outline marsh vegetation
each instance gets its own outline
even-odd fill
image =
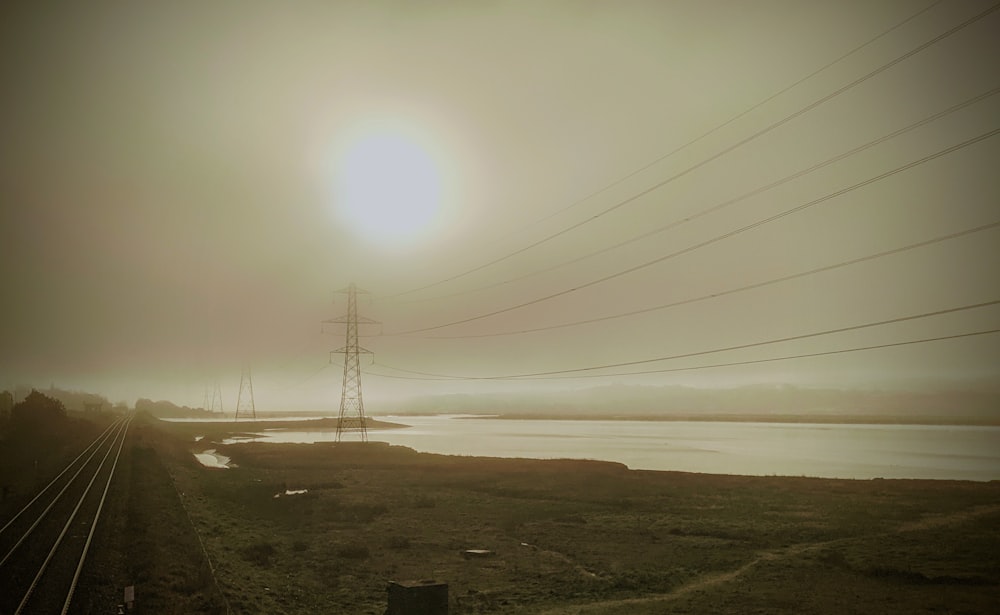
[[[1000,484],[953,481],[878,480],[862,481],[783,477],[744,477],[630,470],[621,464],[573,460],[494,459],[421,454],[406,448],[375,443],[301,444],[242,443],[220,447],[239,466],[225,471],[202,468],[187,454],[169,461],[183,504],[210,555],[222,591],[236,612],[303,613],[313,612],[382,613],[387,580],[432,578],[449,583],[453,613],[560,613],[769,612],[919,612],[948,611],[989,612],[998,581]],[[468,549],[489,549],[492,557],[469,559],[462,555]],[[308,490],[287,497],[287,490]]]

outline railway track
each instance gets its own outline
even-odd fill
[[[115,472],[131,419],[131,414],[114,422],[71,462],[26,505],[0,528],[0,578],[4,587],[0,594],[0,615],[24,615],[38,613],[67,613],[69,609]]]

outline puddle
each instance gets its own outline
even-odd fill
[[[278,493],[273,496],[274,499],[280,498],[282,495],[287,496],[302,494],[308,493],[308,489],[301,489],[299,490],[286,490],[284,494]]]
[[[204,467],[228,469],[230,468],[230,458],[217,453],[213,448],[200,453],[194,453],[195,457]]]

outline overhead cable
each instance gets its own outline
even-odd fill
[[[689,371],[710,368],[731,367],[817,357],[905,346],[931,342],[951,340],[1000,333],[1000,328],[965,333],[873,345],[836,350],[783,356],[779,357],[722,363],[707,365],[657,369],[608,374],[590,374],[570,376],[557,376],[543,379],[561,379],[606,377]]]
[[[699,142],[761,107],[849,57],[894,31],[943,2],[943,0],[935,0],[928,5],[870,39],[855,47],[819,68],[744,110],[704,133],[690,140],[644,165],[563,207],[535,221],[531,226],[543,222],[575,207],[597,196],[643,172],[671,157],[683,150]],[[530,227],[524,227],[522,231]]]
[[[1000,227],[1000,220],[990,223],[876,253],[775,278],[709,294],[626,312],[588,319],[531,328],[479,334],[424,336],[414,336],[423,339],[466,339],[505,336],[540,332],[635,316],[739,293],[805,277],[873,260]]]
[[[984,18],[1000,8],[998,3],[905,53],[789,115],[773,123],[728,147],[701,161],[581,221],[564,228],[533,243],[486,263],[439,281],[386,297],[395,298],[416,292],[454,280],[501,262],[585,225],[646,195],[700,168],[787,123],[805,114],[819,106],[880,74],[888,69]]]
[[[380,363],[374,365],[401,372],[441,380],[509,380],[546,379],[553,376],[591,372],[624,367],[628,367],[684,358],[690,358],[712,354],[759,347],[882,326],[987,307],[1000,304],[1000,299],[878,321],[774,339],[693,352],[577,368],[488,376],[471,376],[433,373],[398,368]],[[656,373],[669,370],[654,370],[650,372],[635,372],[638,373]],[[885,346],[865,347],[864,349],[904,344],[902,343]],[[823,353],[803,356],[819,356]],[[601,375],[624,375],[618,373]],[[949,339],[947,337],[933,339]],[[833,352],[825,354],[837,354]]]
[[[392,333],[396,335],[405,335],[429,331],[480,320],[536,304],[591,287],[663,262],[676,257],[716,243],[830,200],[897,174],[1000,134],[1000,127],[989,131],[880,174],[779,213],[693,245],[585,283],[531,300],[475,316],[441,324]]]
[[[918,121],[797,172],[708,208],[617,243],[569,260],[511,278],[472,289],[410,301],[414,302],[449,299],[509,284],[549,272],[612,251],[672,229],[782,185],[852,156],[913,130],[938,120],[946,116],[1000,93],[1000,85],[985,92]]]
[[[297,388],[303,385],[331,366],[332,362],[328,362],[323,364],[316,370],[304,378],[293,384],[282,387],[281,391],[286,391],[290,389]]]

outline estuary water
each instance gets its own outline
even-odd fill
[[[404,429],[369,430],[369,440],[406,446],[422,452],[472,456],[592,459],[621,462],[633,469],[666,470],[724,474],[804,476],[859,479],[886,478],[953,479],[984,481],[1000,479],[1000,427],[920,425],[902,425],[600,420],[522,420],[442,415],[434,416],[381,416],[372,418],[410,425]],[[257,441],[306,443],[334,440],[334,431],[264,431]]]

